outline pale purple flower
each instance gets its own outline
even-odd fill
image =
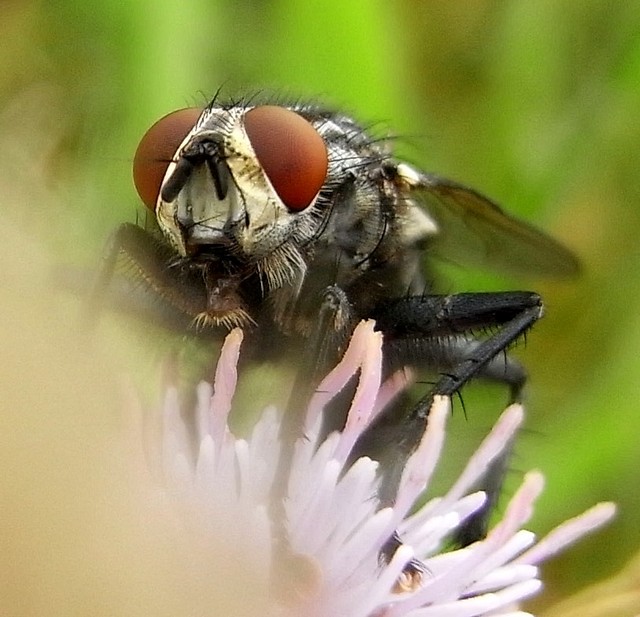
[[[350,453],[357,439],[388,400],[405,385],[402,373],[381,386],[381,336],[369,321],[359,325],[341,363],[323,380],[308,408],[303,433],[295,443],[284,501],[284,520],[274,524],[270,500],[280,453],[278,412],[267,408],[246,440],[233,435],[226,424],[236,383],[236,364],[243,334],[237,329],[226,338],[212,388],[203,382],[198,389],[196,455],[179,413],[176,392],[170,389],[165,400],[162,452],[158,461],[163,469],[160,496],[175,514],[175,522],[197,536],[204,545],[217,543],[220,538],[261,565],[247,594],[259,589],[264,593],[255,614],[263,616],[352,617],[468,617],[478,615],[527,615],[519,610],[520,603],[541,588],[537,564],[609,520],[616,510],[611,503],[603,503],[559,527],[540,542],[524,526],[530,518],[535,500],[544,486],[540,472],[529,472],[507,506],[501,521],[493,527],[485,539],[463,549],[447,549],[447,540],[465,519],[482,507],[486,495],[471,489],[490,464],[508,446],[524,417],[519,404],[507,408],[450,490],[412,511],[417,499],[426,490],[443,448],[450,401],[441,397],[435,400],[421,444],[405,465],[394,507],[381,507],[377,497],[377,462],[363,456],[345,470]],[[321,409],[357,373],[360,379],[344,429],[320,441]],[[395,529],[403,542],[388,562],[380,557],[382,547]],[[283,529],[287,539],[286,558],[277,549]],[[407,568],[418,561],[420,568]]]

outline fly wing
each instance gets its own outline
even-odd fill
[[[431,239],[429,249],[433,254],[462,265],[484,266],[505,274],[539,276],[550,278],[568,278],[576,276],[580,270],[580,265],[573,253],[558,242],[532,226],[509,215],[488,198],[467,187],[433,175],[419,172],[405,164],[400,164],[397,169],[399,175],[409,186],[411,197],[423,206],[438,228],[438,232]]]

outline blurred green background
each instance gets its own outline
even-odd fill
[[[534,528],[541,531],[603,499],[620,503],[619,517],[610,528],[576,547],[547,566],[547,601],[615,571],[638,548],[640,537],[640,412],[638,378],[640,339],[640,182],[640,3],[565,0],[381,1],[210,0],[118,2],[114,0],[50,2],[3,1],[0,61],[0,158],[5,179],[28,183],[38,160],[55,201],[34,198],[28,210],[11,207],[11,193],[2,207],[4,215],[57,252],[61,260],[93,268],[108,233],[119,222],[135,220],[141,213],[130,177],[130,162],[140,136],[158,117],[180,107],[204,104],[221,86],[223,97],[263,90],[296,97],[315,97],[345,109],[366,122],[378,122],[379,131],[403,135],[397,150],[409,161],[474,187],[567,243],[584,262],[584,275],[574,283],[501,280],[463,270],[451,271],[453,289],[535,288],[545,296],[548,314],[518,351],[530,369],[528,425],[516,451],[515,473],[537,466],[545,472],[549,484],[537,511]],[[458,423],[486,429],[494,415],[475,414],[473,391],[466,397],[468,421],[457,414]]]

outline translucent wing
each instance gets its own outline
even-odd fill
[[[459,264],[487,266],[493,270],[508,274],[540,276],[556,278],[565,278],[575,276],[579,273],[580,265],[573,253],[552,238],[526,223],[510,216],[488,198],[455,182],[420,172],[401,163],[398,167],[398,174],[408,184],[413,199],[420,203],[437,225],[438,232],[431,241],[430,251],[448,260]]]

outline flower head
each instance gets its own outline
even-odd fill
[[[192,456],[191,440],[179,414],[175,391],[169,390],[164,407],[161,494],[176,514],[176,524],[190,529],[205,545],[223,538],[226,546],[264,566],[253,579],[252,591],[261,590],[254,614],[331,617],[469,616],[491,614],[525,615],[518,610],[519,603],[539,590],[538,564],[568,544],[612,518],[614,505],[603,503],[563,525],[540,542],[524,528],[544,483],[540,472],[529,472],[509,503],[501,521],[492,528],[485,539],[464,548],[448,549],[447,539],[485,503],[485,495],[471,489],[492,462],[507,448],[524,417],[519,404],[506,409],[448,493],[411,510],[427,487],[444,445],[446,421],[450,411],[450,400],[436,396],[422,441],[405,465],[393,507],[383,507],[378,500],[378,463],[364,456],[348,464],[355,443],[390,398],[404,385],[401,375],[381,385],[381,335],[374,331],[372,322],[363,322],[356,330],[342,362],[323,380],[308,408],[302,433],[294,444],[281,511],[284,520],[275,521],[272,500],[281,449],[279,438],[280,421],[276,409],[267,408],[246,440],[232,435],[227,422],[236,381],[236,364],[243,334],[238,330],[226,337],[213,386],[201,384],[198,390],[196,452]],[[322,409],[357,374],[359,381],[343,430],[321,438]],[[390,538],[399,537],[396,551],[388,551]]]

